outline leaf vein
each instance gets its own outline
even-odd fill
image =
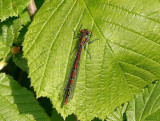
[[[134,14],[147,19],[155,22],[159,24],[160,24],[160,22],[146,16],[133,12],[125,8],[117,6],[118,5],[108,4],[106,5],[110,6],[121,9],[128,12],[129,13]]]
[[[155,41],[152,40],[146,37],[138,32],[135,31],[126,27],[113,22],[105,20],[102,20],[110,24],[113,24],[127,30],[132,32],[136,34],[141,36],[142,37],[155,44],[160,47],[160,44],[155,42]]]
[[[114,42],[109,41],[112,43],[119,46],[120,47],[124,49],[132,52],[145,58],[147,58],[147,59],[152,61],[158,64],[159,66],[160,64],[160,63],[144,55],[137,52],[126,47],[118,44]]]
[[[125,63],[129,65],[132,65],[145,71],[146,71],[151,74],[156,78],[159,78],[154,75],[154,74],[147,70],[143,68],[141,68],[133,64],[125,62],[126,61],[121,61],[119,60],[120,63]]]
[[[146,81],[142,78],[140,76],[136,75],[133,74],[128,72],[125,72],[123,73],[131,76],[140,78],[140,79],[144,81],[142,82],[144,82],[149,85],[150,83],[147,81]]]

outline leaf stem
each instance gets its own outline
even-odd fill
[[[31,0],[31,1],[27,8],[28,8],[29,16],[30,14],[31,22],[33,20],[35,13],[36,15],[37,9],[36,5],[34,1],[35,0]]]

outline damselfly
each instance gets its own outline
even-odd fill
[[[90,41],[89,41],[89,37],[93,36],[92,35],[92,34],[89,30],[85,29],[81,29],[83,30],[80,30],[81,35],[77,37],[79,37],[78,49],[78,53],[77,51],[75,59],[73,66],[73,68],[72,68],[70,77],[68,81],[68,83],[65,90],[65,95],[64,99],[65,98],[64,102],[65,106],[68,102],[69,101],[69,97],[71,93],[73,87],[73,83],[75,83],[75,80],[74,79],[77,72],[77,69],[81,54],[82,49],[84,46],[84,48],[90,56],[91,59],[91,56],[89,52],[86,48],[86,44],[87,42],[89,43],[91,43],[96,40]]]

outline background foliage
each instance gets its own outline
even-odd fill
[[[35,1],[38,9],[33,21],[31,22],[26,8],[30,1],[20,1],[16,0],[11,2],[3,1],[0,2],[2,12],[0,12],[0,64],[1,68],[8,64],[2,71],[0,75],[0,84],[1,88],[0,93],[1,106],[0,117],[4,120],[64,120],[73,121],[78,119],[84,121],[104,119],[110,121],[119,121],[130,120],[134,121],[153,120],[160,120],[160,102],[159,95],[160,85],[159,81],[160,73],[160,43],[159,39],[160,25],[160,2],[156,0],[142,1],[144,0],[130,0],[126,1],[122,0],[98,0],[58,0]],[[74,59],[76,52],[74,49],[77,45],[78,39],[74,39],[73,29],[77,35],[82,24],[82,29],[86,28],[92,31],[93,35],[89,40],[99,39],[86,46],[92,56],[91,60],[86,51],[82,51],[78,74],[76,79],[77,83],[74,92],[73,99],[65,106],[63,106],[63,99],[64,90]],[[21,46],[22,50],[17,54],[13,54],[12,51],[15,46]]]

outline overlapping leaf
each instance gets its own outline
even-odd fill
[[[75,113],[80,120],[90,120],[96,117],[103,119],[119,105],[129,100],[142,88],[160,77],[160,40],[159,42],[160,34],[160,2],[155,0],[143,1],[141,0],[137,1],[111,0],[113,1],[101,0],[72,0],[68,1],[62,0],[60,1],[46,1],[36,15],[33,22],[30,27],[23,44],[24,46],[24,56],[27,58],[30,71],[29,77],[31,78],[31,82],[37,94],[37,97],[46,96],[50,98],[54,106],[58,111],[65,118],[68,114]],[[65,83],[68,78],[74,57],[75,53],[71,54],[76,46],[78,39],[73,39],[73,29],[77,33],[82,23],[82,28],[92,29],[93,36],[89,40],[100,39],[87,46],[92,56],[91,60],[85,51],[82,52],[80,64],[79,73],[77,80],[77,85],[74,94],[73,99],[69,102],[67,106],[62,106],[63,95],[63,91],[65,87]]]
[[[0,20],[3,21],[9,17],[16,16],[18,16],[19,9],[23,9],[28,5],[30,0],[1,0],[0,3]]]
[[[0,119],[6,121],[6,120],[19,121],[25,121],[23,120],[32,121],[48,121],[49,119],[49,118],[41,107],[39,106],[32,93],[26,89],[21,87],[18,84],[14,79],[9,76],[6,75],[2,73],[0,75],[0,112]]]
[[[13,26],[14,38],[14,42],[17,43],[18,43],[17,40],[18,42],[18,37],[20,33],[19,31],[22,29],[22,23],[20,18],[16,19],[13,21]]]
[[[160,119],[160,85],[160,81],[156,82],[158,83],[153,84],[150,86],[144,89],[138,94],[135,97],[135,98],[130,101],[122,106],[118,107],[115,112],[111,114],[107,117],[107,121],[125,121],[123,120],[132,121],[144,121],[148,120],[153,121],[159,121]]]
[[[126,111],[128,104],[129,103],[126,103],[121,106],[117,108],[116,109],[114,112],[108,115],[106,120],[109,121],[126,121]]]
[[[130,102],[129,104],[126,112],[127,116],[127,121],[144,121],[148,120],[153,121],[159,121],[160,119],[160,92],[159,94],[160,90],[160,81],[158,81],[157,84],[154,84],[143,90],[143,92],[138,95],[136,95],[136,98],[131,101]]]
[[[16,62],[14,63],[24,71],[28,73],[28,70],[27,61],[23,56],[22,52],[19,53],[13,56],[13,62]]]
[[[21,20],[19,18],[15,18],[15,19],[8,20],[4,22],[0,23],[0,59],[2,59],[6,58],[9,53],[13,43],[18,43],[19,30],[20,31],[22,27],[22,25]]]

